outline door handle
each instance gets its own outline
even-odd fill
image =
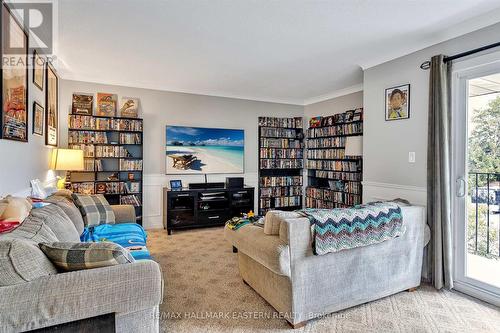
[[[459,197],[464,197],[466,193],[466,183],[464,179],[464,178],[461,177],[456,180],[457,189],[456,196]]]
[[[211,216],[207,218],[211,219],[217,219],[220,217],[218,216]]]

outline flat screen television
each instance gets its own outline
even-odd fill
[[[166,125],[166,174],[238,174],[244,172],[244,130],[240,129],[207,128],[197,127],[174,126]]]

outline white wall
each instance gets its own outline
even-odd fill
[[[119,98],[123,96],[140,98],[141,115],[144,119],[144,224],[146,228],[162,227],[162,188],[167,185],[170,179],[181,179],[186,186],[190,182],[204,182],[204,175],[177,176],[165,176],[165,156],[164,152],[165,138],[165,128],[166,124],[177,125],[230,128],[240,128],[245,130],[245,184],[257,187],[258,155],[258,116],[294,117],[303,115],[303,107],[299,106],[234,99],[135,88],[97,84],[84,82],[63,80],[60,86],[61,126],[61,145],[67,147],[67,116],[71,107],[71,100],[73,92],[86,92],[90,93],[105,92],[118,94]],[[222,175],[208,175],[208,181],[224,181],[227,174]]]
[[[335,114],[340,113],[357,108],[363,107],[363,91],[357,92],[334,98],[324,101],[304,106],[304,115],[309,119],[316,116],[327,116]]]
[[[8,140],[0,140],[0,197],[10,194],[25,196],[30,194],[30,180],[37,178],[43,181],[51,182],[54,181],[55,175],[48,171],[48,167],[51,148],[45,145],[45,137],[32,134],[33,122],[33,102],[36,101],[41,105],[45,107],[45,81],[44,83],[44,92],[34,85],[32,76],[33,72],[31,68],[28,69],[28,103],[27,107],[28,113],[28,142],[20,142]]]
[[[381,199],[388,199],[398,197],[407,198],[416,203],[426,204],[426,178],[428,97],[429,85],[429,71],[419,69],[420,64],[434,55],[440,54],[451,55],[496,42],[500,33],[500,23],[486,28],[445,42],[368,69],[364,71],[364,109],[365,113],[364,124],[364,191],[363,195],[364,200]],[[384,89],[408,82],[411,86],[411,96],[410,100],[411,114],[410,119],[386,122],[384,114]],[[408,163],[408,155],[410,151],[416,152],[416,164]]]

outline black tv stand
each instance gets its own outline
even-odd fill
[[[172,190],[168,188],[164,188],[163,206],[164,226],[167,230],[168,234],[171,235],[173,230],[224,225],[226,221],[232,217],[240,215],[254,209],[254,187],[232,188],[226,188],[224,183],[192,183],[189,188],[178,190]]]

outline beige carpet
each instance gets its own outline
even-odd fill
[[[445,291],[439,292],[429,286],[421,286],[415,293],[404,292],[373,302],[342,311],[325,318],[314,320],[304,328],[292,331],[284,319],[274,318],[275,312],[253,289],[243,283],[238,272],[236,254],[232,253],[231,246],[224,240],[222,227],[179,232],[167,237],[166,231],[150,231],[148,245],[155,259],[161,264],[165,281],[164,303],[160,308],[160,324],[162,332],[176,333],[225,332],[356,332],[500,332],[500,313],[499,309],[468,297],[459,293]]]

